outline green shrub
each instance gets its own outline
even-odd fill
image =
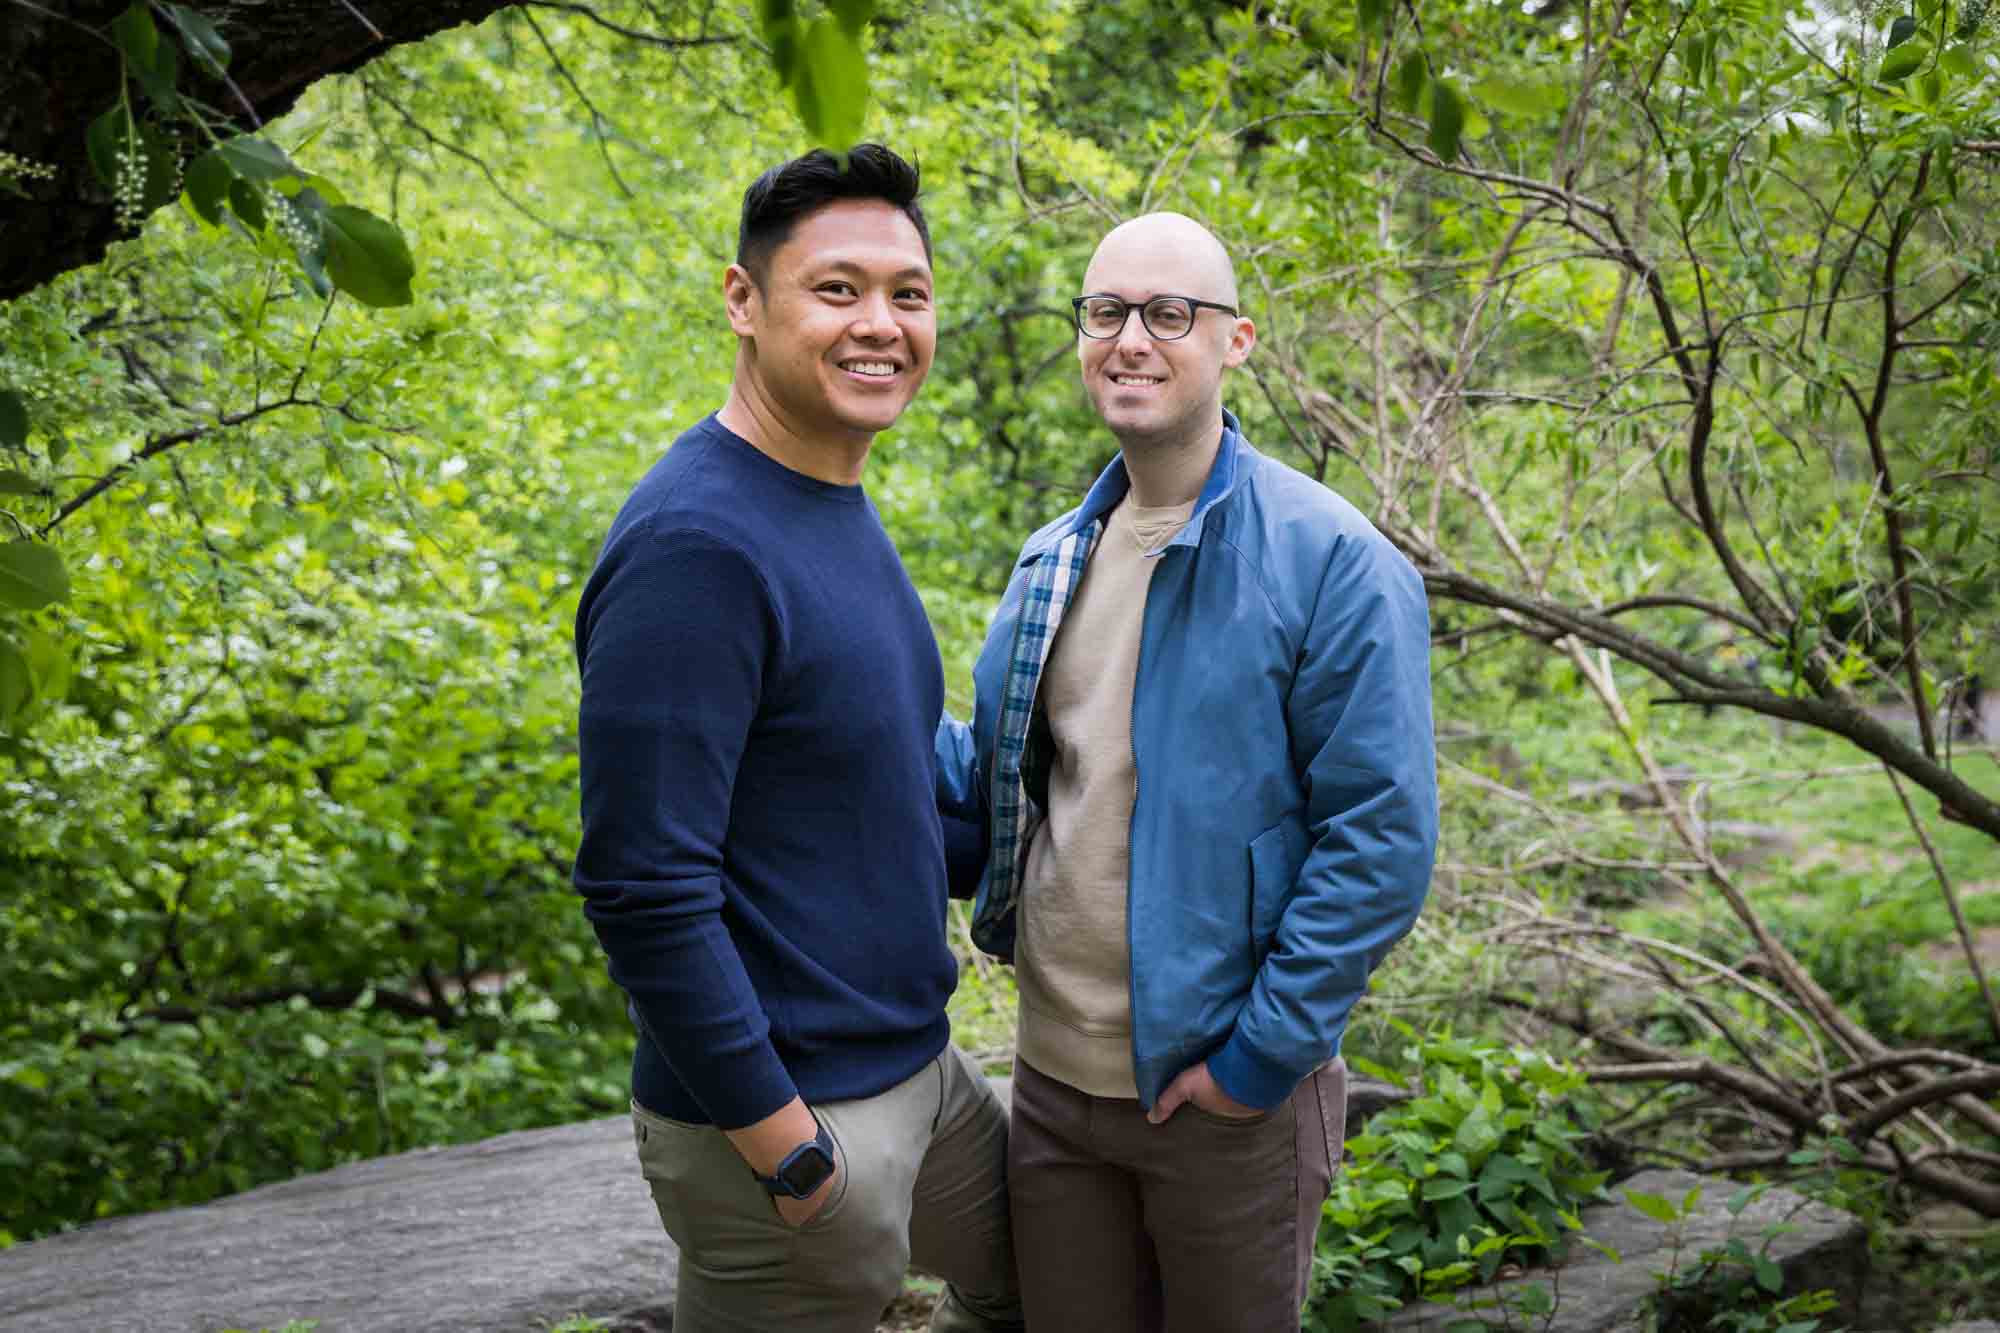
[[[1362,1134],[1348,1140],[1350,1157],[1323,1212],[1304,1327],[1314,1333],[1340,1333],[1390,1313],[1411,1299],[1433,1299],[1477,1281],[1491,1280],[1503,1262],[1532,1264],[1558,1257],[1583,1203],[1601,1198],[1606,1173],[1593,1170],[1579,1148],[1593,1115],[1579,1098],[1584,1076],[1540,1054],[1447,1035],[1421,1041],[1406,1054],[1420,1068],[1424,1089],[1415,1099],[1374,1116]],[[1359,1071],[1394,1080],[1394,1073],[1358,1060]]]

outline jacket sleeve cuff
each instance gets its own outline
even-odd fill
[[[1238,1030],[1232,1033],[1227,1042],[1207,1060],[1210,1075],[1225,1093],[1237,1102],[1258,1110],[1271,1110],[1292,1093],[1302,1076],[1269,1061],[1251,1047]]]

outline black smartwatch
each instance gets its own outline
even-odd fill
[[[835,1169],[834,1144],[824,1125],[815,1117],[817,1132],[813,1140],[803,1143],[789,1152],[772,1175],[755,1177],[768,1193],[802,1200],[811,1197],[833,1174]]]

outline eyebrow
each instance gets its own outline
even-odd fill
[[[871,276],[869,269],[856,261],[844,259],[836,259],[823,267],[809,270],[824,273],[849,274],[864,277]],[[932,270],[923,266],[912,265],[903,268],[890,275],[889,281],[896,282],[920,279],[926,282],[934,281]]]

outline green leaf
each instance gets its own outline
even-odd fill
[[[245,135],[221,144],[214,150],[222,155],[235,174],[248,180],[266,182],[284,177],[304,174],[281,149],[267,140],[254,135]]]
[[[38,629],[31,628],[26,631],[24,651],[37,696],[56,701],[66,697],[72,674],[71,661],[54,635]]]
[[[1948,47],[1940,55],[1940,66],[1953,75],[1966,79],[1975,78],[1979,72],[1979,66],[1965,45],[1959,44]]]
[[[1522,1313],[1535,1317],[1551,1314],[1555,1309],[1555,1299],[1549,1288],[1540,1283],[1529,1283],[1520,1289],[1516,1298],[1518,1308]]]
[[[326,249],[326,271],[334,285],[368,306],[379,308],[411,304],[413,297],[410,284],[416,270],[403,234],[394,224],[363,209],[349,205],[333,205],[322,214]]]
[[[1927,43],[1922,41],[1906,41],[1892,48],[1883,58],[1878,74],[1879,80],[1887,82],[1897,81],[1907,77],[1923,65],[1930,49]]]
[[[27,659],[10,639],[0,638],[0,724],[7,723],[32,696],[32,679]]]
[[[129,112],[122,102],[114,105],[90,124],[86,132],[86,150],[94,171],[100,182],[107,187],[115,187],[118,179],[118,159],[122,146],[127,142],[129,126]]]
[[[1470,91],[1479,101],[1509,113],[1534,118],[1543,116],[1559,108],[1563,102],[1561,84],[1552,78],[1546,81],[1533,81],[1491,76],[1472,85]]]
[[[0,494],[28,495],[41,493],[42,488],[36,480],[25,473],[12,469],[0,469]]]
[[[1687,38],[1680,52],[1681,61],[1689,84],[1700,83],[1707,52],[1707,45],[1700,33]]]
[[[126,68],[139,82],[153,102],[170,113],[178,110],[176,87],[178,72],[178,56],[174,46],[162,42],[147,5],[139,0],[111,22],[110,31],[112,40],[124,57]]]
[[[279,179],[272,186],[280,194],[295,195],[310,190],[317,194],[322,202],[329,206],[347,203],[344,193],[328,178],[310,172],[298,176]]]
[[[177,86],[179,69],[177,48],[169,44],[159,43],[155,49],[152,63],[145,65],[132,65],[131,70],[152,102],[170,115],[180,110]]]
[[[1406,54],[1399,63],[1396,70],[1396,102],[1404,111],[1413,113],[1417,110],[1429,76],[1427,63],[1421,51],[1413,49]]]
[[[1624,1195],[1628,1203],[1648,1217],[1663,1223],[1670,1224],[1680,1221],[1680,1215],[1671,1202],[1663,1197],[1626,1188]]]
[[[25,449],[30,420],[26,405],[19,393],[11,389],[0,389],[0,447],[18,450]]]
[[[222,37],[212,21],[203,15],[181,4],[169,4],[167,9],[180,33],[183,44],[194,59],[218,74],[229,65],[232,55],[230,44]]]
[[[113,42],[132,65],[141,68],[150,68],[153,64],[159,43],[157,30],[144,0],[138,0],[112,21],[110,27]]]
[[[26,539],[19,539],[0,546],[0,603],[23,610],[35,610],[67,598],[70,590],[69,576],[60,555],[49,545]]]
[[[1400,1088],[1402,1084],[1402,1075],[1398,1072],[1365,1057],[1357,1055],[1348,1057],[1347,1063],[1351,1069],[1368,1077]]]
[[[1421,1192],[1421,1198],[1432,1201],[1453,1198],[1464,1194],[1473,1188],[1473,1182],[1464,1178],[1438,1177],[1424,1183]]]
[[[228,196],[231,209],[253,234],[263,233],[268,221],[262,191],[250,181],[238,177],[231,180],[228,189]]]
[[[1918,31],[1918,20],[1912,15],[1902,15],[1895,18],[1890,28],[1885,50],[1892,50],[1911,39]]]
[[[232,184],[237,178],[219,149],[207,152],[196,158],[187,169],[184,182],[184,191],[194,211],[211,226],[221,226],[224,208]]]
[[[1457,158],[1464,121],[1464,110],[1462,100],[1450,83],[1441,78],[1431,82],[1431,108],[1428,141],[1431,148],[1441,161],[1450,162]]]
[[[829,0],[829,6],[842,29],[858,42],[864,27],[872,16],[874,7],[873,0]]]
[[[819,19],[806,30],[792,86],[794,98],[808,134],[825,147],[843,151],[859,139],[869,96],[865,55],[854,39],[832,20]]]
[[[1477,1155],[1487,1152],[1501,1139],[1502,1131],[1484,1107],[1468,1115],[1460,1124],[1454,1136],[1454,1146],[1467,1153]]]
[[[1356,0],[1357,26],[1364,32],[1385,30],[1390,12],[1388,0]]]
[[[760,30],[765,41],[770,48],[772,61],[781,85],[790,87],[796,72],[803,25],[797,18],[792,0],[759,0],[758,7]]]
[[[1779,1265],[1766,1256],[1760,1255],[1755,1258],[1753,1267],[1757,1284],[1769,1293],[1778,1294],[1784,1286],[1784,1275]]]

